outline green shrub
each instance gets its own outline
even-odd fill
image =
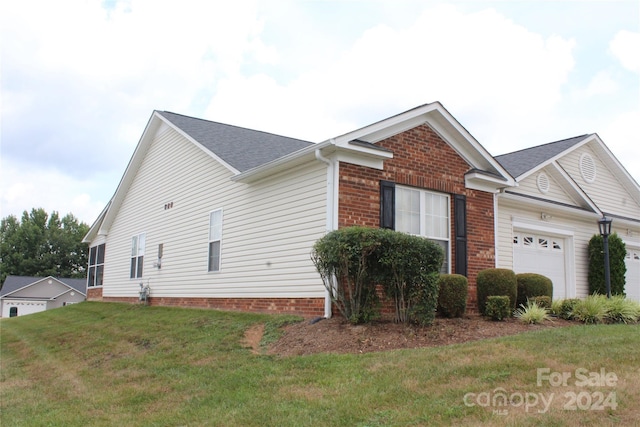
[[[485,315],[489,317],[493,320],[500,321],[510,316],[512,312],[511,301],[509,296],[490,296],[486,298],[485,311]]]
[[[457,274],[440,274],[438,284],[439,288],[438,297],[438,313],[445,317],[462,317],[466,311],[466,307],[468,294],[468,281],[465,276]]]
[[[551,301],[553,293],[552,281],[548,277],[534,273],[522,273],[516,274],[517,286],[517,306],[526,305],[528,300],[540,296],[548,296]]]
[[[396,312],[396,321],[405,322],[412,321],[423,324],[432,323],[437,306],[438,290],[438,274],[444,258],[442,248],[434,242],[415,236],[386,229],[378,229],[355,226],[343,228],[329,233],[315,243],[311,254],[311,258],[322,279],[331,299],[343,316],[353,323],[369,322],[379,316],[379,300],[375,285],[382,285],[387,295],[394,300]]]
[[[552,302],[551,297],[545,295],[543,296],[538,296],[534,297],[531,299],[534,303],[540,307],[550,310],[551,308]]]
[[[320,275],[332,301],[344,317],[353,323],[358,323],[370,321],[379,315],[378,300],[374,282],[369,273],[370,268],[375,262],[373,255],[381,243],[376,229],[361,227],[348,227],[330,232],[315,243],[312,252],[311,257]]]
[[[575,299],[570,299],[558,300],[559,308],[558,310],[553,307],[555,304],[555,300],[552,304],[552,313],[563,319],[568,320],[573,319],[573,315],[574,307],[582,301],[574,298]]]
[[[623,296],[619,295],[615,295],[606,300],[606,321],[613,323],[634,323],[638,321],[640,317],[640,303],[627,299]]]
[[[537,324],[550,319],[549,315],[549,311],[546,307],[538,305],[534,300],[528,300],[525,306],[523,303],[514,313],[514,317],[518,318],[522,322],[530,324]],[[546,295],[544,298],[548,298]]]
[[[517,290],[517,282],[515,273],[511,270],[494,268],[480,271],[477,277],[477,291],[478,307],[481,314],[488,315],[485,310],[485,305],[488,297],[493,296],[508,296],[510,300],[510,313],[516,308]]]
[[[387,229],[378,229],[381,243],[376,252],[377,263],[372,266],[371,275],[382,285],[387,295],[393,299],[395,308],[395,322],[414,322],[424,325],[431,324],[435,317],[438,298],[438,274],[444,258],[443,250],[438,244],[423,238]]]
[[[606,287],[604,269],[604,248],[603,237],[599,235],[594,235],[590,240],[588,246],[589,268],[588,274],[589,294],[595,294],[606,295]],[[609,253],[611,295],[624,295],[626,268],[625,258],[626,254],[626,249],[624,241],[614,232],[608,239]]]
[[[606,296],[595,294],[597,295],[591,295],[575,304],[572,311],[572,318],[573,318],[588,324],[596,324],[603,323],[607,314],[607,300]]]

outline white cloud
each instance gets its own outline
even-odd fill
[[[624,68],[634,72],[640,72],[640,33],[623,30],[618,32],[610,43],[610,49],[612,53],[620,62]]]
[[[600,71],[592,78],[587,87],[585,95],[588,97],[605,94],[609,94],[613,93],[618,89],[618,85],[611,75],[609,71]]]
[[[466,14],[452,6],[440,6],[425,11],[405,28],[394,29],[385,25],[379,25],[369,29],[351,46],[346,47],[338,60],[301,74],[298,78],[285,84],[279,84],[272,78],[262,75],[221,80],[206,113],[206,117],[226,119],[242,117],[246,126],[258,128],[318,141],[427,102],[441,100],[457,117],[460,113],[472,119],[462,124],[471,126],[469,130],[488,136],[484,142],[511,143],[513,138],[536,131],[538,124],[530,119],[533,114],[542,115],[560,101],[562,87],[574,65],[572,51],[575,41],[553,36],[546,39],[519,26],[493,10]]]
[[[332,137],[425,103],[439,100],[493,155],[584,133],[597,131],[638,180],[640,167],[633,163],[640,155],[634,131],[638,122],[638,79],[632,80],[626,70],[639,71],[639,35],[610,20],[603,26],[583,25],[579,22],[547,28],[550,22],[562,22],[561,15],[589,14],[590,5],[565,3],[549,21],[538,3],[491,3],[492,9],[480,2],[437,5],[410,2],[400,8],[396,2],[197,1],[118,0],[104,1],[69,0],[62,2],[40,1],[0,2],[0,28],[2,40],[2,186],[0,193],[3,213],[19,213],[37,206],[72,213],[90,223],[112,194],[153,110],[167,110],[315,141]],[[610,41],[608,53],[598,46]],[[599,22],[599,13],[587,16]]]
[[[33,170],[31,165],[4,163],[0,174],[0,179],[2,183],[0,190],[0,210],[3,218],[12,214],[20,218],[23,211],[29,211],[33,208],[42,208],[49,213],[56,211],[63,215],[71,213],[81,221],[91,224],[105,206],[108,199],[96,200],[90,195],[95,192],[100,183],[76,180],[61,172],[55,170],[42,168]],[[115,175],[104,178],[112,179],[117,178]]]

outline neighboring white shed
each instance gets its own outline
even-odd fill
[[[86,279],[55,278],[51,276],[44,277],[13,276],[9,275],[6,279],[0,292],[1,312],[1,317],[15,317],[38,312],[84,301],[86,297]]]

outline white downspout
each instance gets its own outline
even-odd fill
[[[336,166],[335,161],[322,156],[320,148],[315,150],[315,155],[316,159],[327,164],[327,190],[326,223],[326,231],[329,232],[335,230],[335,224],[334,217],[336,200],[335,193],[335,188],[336,188],[334,175],[335,175]],[[325,289],[325,318],[329,318],[332,317],[331,299],[330,294],[328,289]],[[334,139],[330,140],[331,144],[334,144]]]

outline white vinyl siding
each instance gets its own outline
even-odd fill
[[[136,296],[140,286],[133,286],[129,278],[129,264],[121,261],[130,251],[130,239],[138,230],[145,229],[149,248],[163,243],[162,268],[145,270],[144,282],[149,285],[152,297],[284,297],[299,298],[324,296],[324,286],[310,258],[311,245],[326,231],[326,164],[313,161],[251,184],[237,183],[230,180],[233,174],[203,150],[167,126],[159,129],[142,162],[108,233],[103,296]],[[221,244],[222,263],[220,271],[212,275],[208,270],[208,249],[211,211],[224,206],[224,234]]]
[[[547,173],[545,174],[548,181],[548,191],[545,193],[541,192],[538,187],[538,173],[535,173],[522,180],[517,187],[509,189],[509,192],[529,195],[540,198],[570,205],[578,205],[580,201],[577,201],[564,191],[560,184],[554,179],[551,173]]]
[[[566,172],[570,175],[601,210],[605,212],[613,212],[624,217],[631,218],[639,218],[640,206],[627,191],[616,177],[611,172],[596,153],[587,145],[586,145],[558,160],[558,162]],[[589,154],[595,162],[596,171],[594,183],[587,183],[583,178],[579,167],[582,154]]]

